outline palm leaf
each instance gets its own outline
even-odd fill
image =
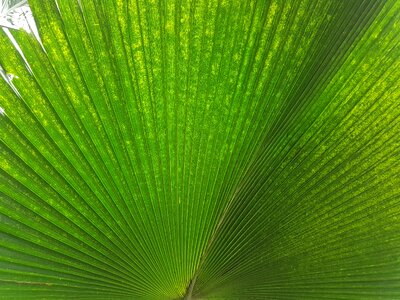
[[[181,299],[394,299],[400,297],[400,184],[399,167],[400,117],[400,2],[395,0],[381,1],[277,1],[207,0],[189,1],[29,0],[44,46],[31,33],[12,31],[29,65],[3,31],[0,35],[0,63],[5,73],[15,75],[13,82],[0,81],[0,104],[5,113],[1,114],[0,298],[9,299]]]

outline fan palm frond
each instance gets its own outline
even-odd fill
[[[400,299],[400,2],[396,0],[378,1],[352,0],[176,0],[114,0],[29,0],[43,44],[30,32],[9,29],[22,51],[17,49],[5,31],[0,31],[0,62],[5,80],[0,81],[0,299],[7,299]],[[6,2],[15,10],[21,2]]]

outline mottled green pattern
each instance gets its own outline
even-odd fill
[[[0,116],[0,202],[0,299],[177,299],[181,298],[228,299],[398,299],[400,295],[400,3],[396,0],[381,1],[353,0],[175,0],[30,0],[45,51],[32,36],[20,31],[12,31],[29,63],[30,71],[4,32],[0,31],[0,64],[7,73],[17,75],[13,80],[18,96],[4,81],[0,81],[0,105],[7,113]]]

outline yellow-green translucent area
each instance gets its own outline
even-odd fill
[[[16,75],[12,82],[18,94],[4,81],[0,82],[0,105],[7,114],[0,116],[0,193],[0,299],[181,299],[348,299],[400,298],[399,258],[399,163],[400,3],[394,0],[384,1],[244,0],[113,1],[29,0],[44,48],[29,33],[12,31],[29,64],[29,68],[5,34],[0,32],[0,64],[8,74]]]

